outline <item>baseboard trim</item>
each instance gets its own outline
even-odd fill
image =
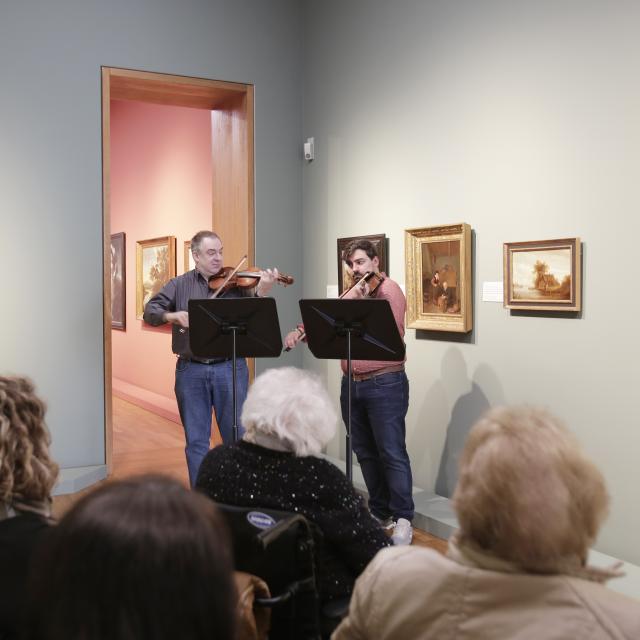
[[[114,377],[112,381],[112,389],[113,395],[127,401],[162,417],[181,425],[181,422],[175,398],[169,398]]]
[[[93,466],[89,466],[61,469],[58,480],[52,492],[53,495],[62,495],[76,493],[106,478],[107,476],[107,469],[106,465],[97,465]]]

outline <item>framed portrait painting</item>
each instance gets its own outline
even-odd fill
[[[353,274],[351,270],[344,261],[344,249],[352,242],[356,240],[368,240],[373,244],[378,254],[379,260],[379,270],[388,274],[386,239],[385,233],[373,235],[357,236],[337,239],[337,255],[338,277],[338,290],[339,296],[353,285]]]
[[[110,241],[111,269],[111,307],[112,329],[126,330],[126,237],[124,232],[111,234]]]
[[[407,305],[407,328],[457,332],[469,332],[472,328],[471,227],[465,223],[405,230],[406,289]]]
[[[574,312],[581,310],[581,243],[578,237],[540,241],[512,242],[503,244],[504,272],[504,306],[511,309],[565,311]]]
[[[142,319],[145,305],[153,296],[157,294],[168,281],[176,275],[176,238],[172,236],[137,241],[136,264],[136,319]]]

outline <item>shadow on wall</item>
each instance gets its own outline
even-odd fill
[[[442,449],[446,433],[444,428],[450,412],[450,406],[442,382],[439,378],[435,378],[432,385],[423,391],[419,383],[410,378],[410,411],[414,414],[411,423],[416,426],[407,430],[407,447],[410,457],[414,484],[424,489],[434,490],[436,472],[439,462],[439,453]]]
[[[492,369],[486,364],[480,365],[476,370],[472,380],[467,382],[466,365],[458,349],[450,349],[445,356],[442,365],[442,377],[445,382],[453,375],[457,386],[470,386],[470,391],[460,396],[456,401],[452,409],[435,485],[436,494],[451,499],[457,482],[459,459],[468,433],[477,420],[493,405],[504,403],[503,387]]]

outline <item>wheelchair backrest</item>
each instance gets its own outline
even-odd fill
[[[273,598],[288,593],[287,601],[275,606],[272,611],[272,629],[274,638],[317,638],[319,634],[319,600],[316,586],[314,552],[315,545],[314,536],[321,536],[319,529],[300,514],[256,507],[240,507],[217,503],[229,526],[233,543],[235,569],[259,576],[266,582]]]

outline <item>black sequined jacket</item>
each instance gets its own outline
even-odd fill
[[[321,599],[329,599],[350,595],[355,580],[378,551],[389,544],[388,539],[365,507],[362,499],[342,472],[330,462],[313,456],[295,457],[292,453],[272,450],[244,441],[235,444],[219,446],[210,451],[203,461],[198,476],[196,487],[215,501],[238,506],[256,506],[300,513],[318,526],[324,535],[324,543],[317,555],[317,578]]]

